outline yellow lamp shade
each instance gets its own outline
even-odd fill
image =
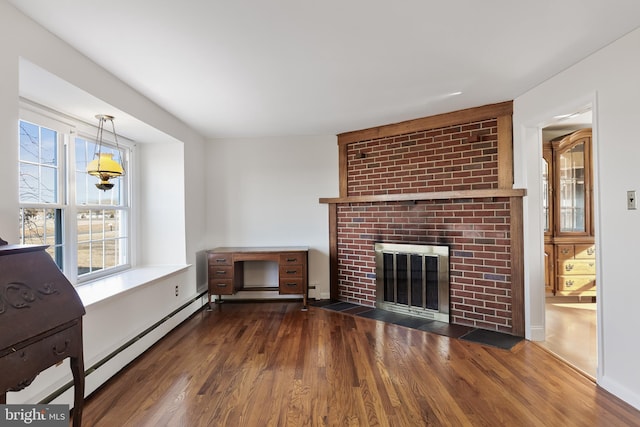
[[[114,154],[110,153],[100,153],[98,158],[91,161],[87,167],[87,173],[93,176],[108,180],[108,179],[121,176],[124,174],[124,170],[120,164],[112,158]]]
[[[124,174],[124,170],[122,166],[112,158],[113,154],[111,153],[100,153],[98,158],[91,161],[87,166],[87,174],[100,178],[100,182],[96,184],[96,187],[101,190],[105,191],[113,188],[114,184],[109,182],[110,179],[122,176]]]

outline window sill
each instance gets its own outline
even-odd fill
[[[107,300],[111,298],[152,283],[158,280],[183,271],[191,266],[186,264],[184,265],[167,265],[145,266],[129,269],[125,271],[82,284],[75,288],[79,296],[85,307]]]

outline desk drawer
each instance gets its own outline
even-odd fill
[[[218,265],[209,266],[209,279],[233,279],[233,266]]]
[[[226,253],[208,253],[208,263],[210,268],[214,266],[223,265],[231,266],[233,263],[232,258],[232,254]]]
[[[233,280],[229,279],[209,279],[209,293],[217,295],[234,295],[234,289]]]
[[[284,278],[280,280],[279,289],[279,294],[304,294],[304,286],[302,278],[294,279],[284,279]]]
[[[2,384],[28,385],[33,378],[35,372],[39,372],[70,356],[78,356],[81,337],[76,327],[71,327],[40,340],[6,355],[0,359],[0,372],[3,372]]]
[[[293,265],[297,264],[301,265],[306,264],[306,258],[305,253],[284,253],[280,255],[280,265]]]
[[[305,275],[305,270],[303,265],[280,265],[279,270],[279,275],[281,279],[296,278],[303,278]]]

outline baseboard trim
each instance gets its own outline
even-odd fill
[[[187,308],[195,302],[206,296],[208,292],[202,292],[185,303],[131,339],[85,370],[85,378],[107,363],[125,350],[141,340],[144,337],[155,330],[163,324],[182,311]],[[70,381],[47,396],[38,403],[40,404],[48,404],[73,387],[74,383]],[[204,305],[193,312],[189,317],[206,307],[206,305]]]

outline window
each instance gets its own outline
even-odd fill
[[[20,237],[21,243],[30,244],[45,244],[50,245],[47,250],[53,257],[59,268],[63,269],[63,208],[59,186],[60,166],[59,162],[61,150],[60,136],[57,131],[22,120],[19,125],[19,183],[20,209],[19,215],[20,223]]]
[[[123,202],[124,198],[121,178],[113,180],[114,186],[111,190],[103,191],[95,187],[98,178],[89,176],[86,172],[87,165],[94,157],[97,150],[97,143],[81,138],[75,138],[75,189],[76,205],[79,206],[76,216],[77,252],[77,272],[79,277],[83,275],[106,269],[114,268],[126,263],[126,253],[127,240],[126,228],[127,210]],[[122,162],[121,154],[116,149],[103,146],[102,152],[112,153],[114,160]]]
[[[102,191],[95,187],[97,179],[86,174],[86,166],[94,157],[97,145],[90,133],[95,130],[85,124],[68,120],[59,122],[45,115],[24,109],[19,125],[19,164],[20,182],[19,186],[20,204],[19,220],[21,244],[49,244],[48,251],[59,267],[71,281],[78,283],[128,268],[130,248],[129,229],[128,174],[113,181],[115,185],[112,190]],[[128,172],[128,165],[131,149],[125,142],[118,147],[105,145],[103,140],[103,152],[110,152],[116,160],[122,162]],[[118,136],[119,142],[124,138]]]

